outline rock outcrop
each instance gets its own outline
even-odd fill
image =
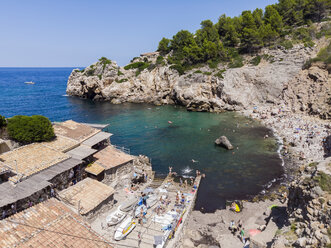
[[[233,148],[232,144],[230,142],[226,136],[223,136],[219,137],[219,138],[215,140],[215,144],[219,146],[221,146],[229,150],[232,150]]]
[[[288,207],[289,217],[290,215],[291,229],[292,235],[294,238],[291,245],[298,247],[326,247],[331,244],[330,238],[331,234],[331,157],[319,163],[313,163],[301,168],[301,175],[296,181],[292,182],[289,188]]]
[[[330,78],[327,70],[322,68],[314,67],[308,70],[302,70],[302,66],[307,59],[315,56],[321,47],[325,45],[325,39],[323,39],[313,48],[309,48],[302,45],[296,45],[289,50],[279,48],[272,50],[265,49],[261,51],[262,61],[258,66],[248,65],[251,58],[247,57],[245,66],[241,68],[230,68],[223,72],[221,77],[219,71],[225,68],[221,66],[213,70],[206,66],[181,75],[165,62],[161,64],[156,64],[156,58],[140,57],[134,61],[149,61],[152,66],[140,72],[135,69],[126,70],[113,62],[105,64],[100,61],[80,71],[77,69],[72,72],[69,78],[67,88],[67,94],[84,98],[109,101],[115,104],[126,102],[132,102],[137,103],[144,102],[156,104],[176,104],[186,106],[187,110],[202,111],[245,110],[261,104],[267,105],[290,104],[293,110],[307,112],[326,118],[330,118],[330,86]]]

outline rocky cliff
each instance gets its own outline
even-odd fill
[[[115,103],[132,102],[137,103],[144,102],[156,104],[177,104],[185,106],[190,110],[203,111],[242,110],[263,104],[280,105],[289,105],[293,111],[302,111],[317,115],[323,118],[330,118],[330,104],[331,90],[330,76],[327,70],[321,66],[315,66],[308,70],[302,70],[302,66],[308,58],[314,57],[321,47],[326,45],[326,39],[321,39],[312,49],[299,44],[288,50],[280,47],[272,50],[266,48],[260,52],[261,62],[256,66],[250,65],[251,57],[246,57],[246,64],[240,68],[226,68],[222,65],[215,69],[211,69],[207,66],[189,71],[181,75],[165,62],[157,64],[157,52],[150,56],[143,56],[133,61],[148,61],[152,66],[138,73],[136,69],[125,70],[112,61],[107,63],[98,62],[80,71],[76,68],[70,75],[67,87],[67,94],[95,100],[103,100]]]
[[[300,175],[296,180],[292,182],[289,188],[288,204],[289,220],[291,225],[279,231],[273,247],[278,248],[286,246],[305,247],[329,247],[331,236],[331,157],[319,163],[312,163],[301,168]]]

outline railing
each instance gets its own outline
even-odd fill
[[[112,144],[112,146],[119,150],[120,150],[125,153],[130,154],[130,149],[128,148],[123,147],[115,145]]]

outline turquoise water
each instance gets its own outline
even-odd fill
[[[114,105],[102,102],[93,102],[65,96],[66,82],[72,68],[27,68],[23,69],[11,68],[0,68],[0,114],[8,117],[19,114],[42,114],[49,117],[53,121],[60,121],[68,119],[84,122],[106,123],[111,125],[106,130],[114,134],[111,139],[112,143],[129,149],[133,155],[144,154],[152,159],[153,168],[159,176],[165,176],[168,172],[168,167],[172,166],[179,175],[190,176],[194,175],[197,168],[207,175],[202,182],[199,190],[196,208],[199,209],[203,207],[206,211],[213,211],[224,206],[224,201],[228,199],[237,199],[256,194],[265,188],[273,179],[281,177],[283,173],[275,139],[263,139],[265,134],[271,135],[270,130],[261,126],[256,122],[235,113],[224,113],[220,114],[188,112],[183,107],[165,106],[156,106],[144,104],[128,104]],[[228,151],[214,145],[214,140],[221,135],[226,135],[235,147],[234,151]],[[25,85],[24,81],[35,81],[36,85]],[[192,159],[199,162],[193,163]]]

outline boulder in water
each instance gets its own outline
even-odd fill
[[[233,146],[232,145],[226,136],[223,136],[219,137],[219,138],[215,140],[215,144],[219,146],[225,147],[226,149],[231,150],[233,149]]]

